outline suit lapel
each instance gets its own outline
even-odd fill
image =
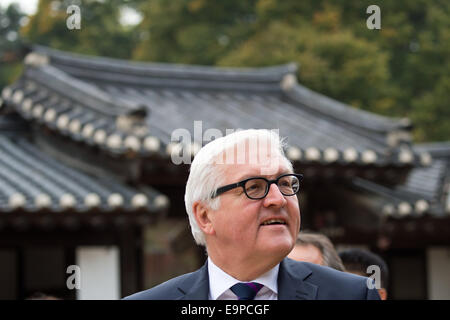
[[[315,285],[304,280],[313,272],[303,263],[286,258],[280,264],[278,279],[278,300],[311,300],[316,298],[318,287]],[[209,281],[207,263],[207,261],[201,268],[190,275],[178,286],[177,290],[182,295],[177,299],[188,300],[208,300],[209,290]]]
[[[315,285],[304,280],[313,272],[309,268],[300,262],[297,262],[287,258],[280,263],[278,279],[278,300],[311,300],[316,298],[318,287]]]
[[[185,279],[178,287],[178,291],[182,294],[178,299],[187,300],[208,300],[209,288],[209,279],[208,274],[207,261],[200,269],[194,272]]]

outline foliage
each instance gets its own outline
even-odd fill
[[[119,22],[120,16],[120,8],[124,1],[116,0],[101,1],[93,0],[74,1],[48,0],[39,0],[38,10],[36,14],[31,17],[29,22],[26,27],[22,30],[24,37],[33,43],[37,43],[62,50],[102,56],[108,56],[126,59],[130,59],[132,50],[136,44],[136,39],[133,35],[133,31],[123,27]],[[69,30],[66,24],[66,21],[70,15],[67,11],[68,6],[73,3],[78,3],[81,10],[81,29],[77,29]]]
[[[21,40],[19,36],[19,30],[24,21],[24,14],[21,13],[17,5],[12,4],[4,8],[0,6],[0,90],[6,85],[14,80],[21,72],[21,67],[19,62],[22,57],[20,56]]]
[[[140,60],[153,60],[167,62],[204,64],[211,65],[216,63],[223,54],[231,50],[237,42],[244,40],[251,34],[254,17],[254,1],[229,0],[225,1],[218,1],[196,0],[191,1],[183,0],[177,1],[153,0],[143,2],[139,7],[145,17],[143,21],[137,28],[143,39],[137,47],[134,53],[134,57]]]
[[[381,30],[369,30],[366,26],[367,8],[374,1],[288,0],[236,0],[218,1],[196,0],[112,0],[108,1],[82,0],[82,30],[70,32],[65,25],[67,5],[75,1],[40,0],[38,11],[23,31],[23,35],[31,41],[61,49],[91,54],[129,59],[164,62],[229,66],[264,66],[294,61],[299,64],[298,79],[304,85],[355,107],[394,117],[409,117],[415,122],[415,141],[450,140],[450,116],[447,105],[450,79],[450,2],[446,0],[418,0],[376,1],[381,10]],[[139,24],[127,29],[119,23],[120,9],[124,5],[136,9],[145,17]]]
[[[356,106],[376,111],[377,102],[383,98],[383,87],[377,84],[387,82],[389,77],[388,62],[388,55],[380,50],[377,46],[363,39],[357,38],[350,32],[331,32],[325,35],[313,26],[291,26],[278,22],[271,24],[264,30],[245,42],[236,50],[219,61],[219,65],[232,65],[253,66],[279,64],[294,61],[300,66],[299,75],[299,81],[307,86],[320,92],[325,92],[330,96],[342,101],[347,101]]]

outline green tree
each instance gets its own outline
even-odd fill
[[[448,95],[450,82],[450,3],[443,1],[438,1],[436,5],[426,10],[423,20],[424,28],[417,33],[413,52],[407,56],[407,68],[401,80],[402,86],[409,88],[409,98],[409,102],[413,109],[410,115],[417,127],[415,132],[417,140],[450,140],[450,112]]]
[[[286,63],[292,61],[296,62],[300,65],[298,77],[301,83],[320,92],[324,92],[336,99],[350,102],[352,105],[370,110],[376,110],[378,102],[383,102],[384,97],[383,93],[384,85],[389,78],[388,61],[388,54],[382,51],[375,45],[363,39],[358,39],[350,31],[330,32],[325,34],[316,26],[292,26],[279,22],[274,22],[265,29],[244,43],[236,50],[219,61],[219,65],[260,66]]]
[[[0,7],[0,90],[6,85],[12,82],[21,72],[21,65],[20,61],[22,58],[22,43],[19,34],[19,30],[25,19],[24,15],[16,4],[11,4],[6,8]]]
[[[381,8],[381,30],[369,30],[366,26],[367,8],[374,1],[288,0],[236,0],[218,1],[196,0],[108,0],[81,0],[82,30],[68,30],[66,26],[66,7],[77,0],[40,0],[38,10],[22,33],[29,41],[46,45],[59,49],[97,55],[139,60],[178,63],[230,66],[264,66],[294,61],[300,65],[298,76],[301,83],[324,94],[359,108],[394,117],[409,117],[414,121],[416,141],[439,140],[450,140],[448,129],[450,126],[445,93],[448,88],[449,58],[450,2],[446,0],[380,0],[375,3]],[[120,24],[121,9],[125,6],[135,8],[143,15],[143,19],[137,26],[125,27]]]
[[[130,60],[132,51],[136,44],[136,38],[131,30],[123,26],[120,22],[121,9],[126,2],[118,0],[101,1],[91,0],[84,0],[79,2],[71,1],[45,0],[40,0],[36,14],[31,17],[30,21],[22,31],[23,35],[28,41],[52,47],[57,49],[88,54],[121,58]],[[67,8],[73,3],[79,5],[81,12],[81,29],[68,29],[66,22],[68,17]]]
[[[204,64],[211,65],[216,63],[224,53],[231,51],[237,43],[247,38],[252,32],[255,25],[255,14],[254,1],[250,0],[245,1],[237,0],[218,1],[196,0],[181,0],[177,1],[155,0],[143,1],[139,8],[145,17],[141,24],[136,28],[142,40],[134,51],[134,58],[141,60],[148,60],[179,63]]]

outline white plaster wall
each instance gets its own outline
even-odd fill
[[[80,267],[81,279],[81,288],[77,292],[77,300],[115,300],[120,299],[120,264],[119,249],[114,246],[85,246],[76,248],[76,264]]]
[[[428,294],[428,298],[433,300],[440,299],[450,300],[450,247],[431,247],[427,249],[427,266]]]

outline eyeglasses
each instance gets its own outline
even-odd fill
[[[273,180],[269,180],[263,177],[257,177],[249,178],[233,184],[231,184],[218,188],[212,198],[214,198],[228,191],[238,187],[242,187],[246,196],[250,199],[257,200],[262,199],[266,197],[269,191],[271,184],[275,183],[278,187],[281,193],[285,196],[292,196],[298,193],[300,189],[300,183],[303,178],[303,174],[284,174]]]

